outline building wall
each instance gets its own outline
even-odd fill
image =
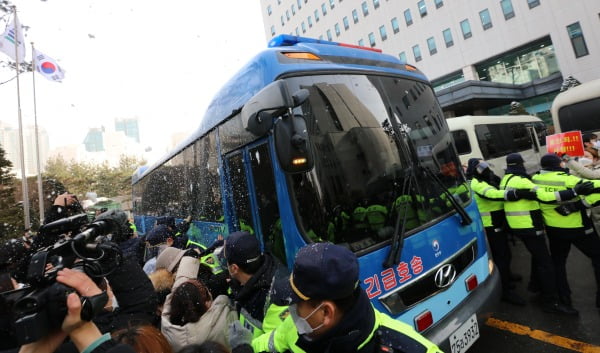
[[[0,122],[0,144],[6,153],[6,157],[12,162],[15,175],[20,178],[21,174],[21,165],[19,151],[19,130],[7,124]],[[27,176],[37,175],[36,143],[35,140],[35,126],[25,126],[23,129],[23,142],[24,154],[25,172]],[[49,152],[49,141],[47,131],[42,127],[38,126],[40,157],[40,166],[43,172],[45,167]]]
[[[329,0],[261,0],[266,39],[272,38],[271,29],[274,25],[275,34],[296,34],[296,28],[301,36],[327,39],[327,30],[331,31],[333,41],[357,44],[361,38],[369,46],[369,33],[373,33],[376,47],[396,56],[405,51],[408,63],[415,64],[432,80],[442,77],[450,73],[462,70],[467,80],[478,78],[471,65],[499,55],[542,37],[550,36],[554,46],[561,72],[565,76],[572,75],[583,82],[600,77],[600,0],[539,0],[539,5],[530,9],[527,0],[511,0],[515,15],[506,21],[499,0],[444,0],[441,8],[436,8],[433,0],[424,0],[428,15],[421,17],[417,6],[418,1],[379,0],[379,7],[374,9],[374,0],[365,0],[369,12],[367,16],[363,15],[360,0],[334,0],[332,9]],[[576,21],[580,22],[589,54],[576,59],[566,27]],[[493,26],[484,31],[479,13],[488,8]],[[459,23],[468,18],[473,36],[464,40]],[[442,31],[450,27],[454,43],[452,47],[446,48]],[[426,41],[434,36],[438,53],[430,55]],[[422,60],[415,63],[412,47],[418,44],[421,50]],[[404,15],[405,9],[410,9],[413,25],[406,26]],[[399,32],[394,34],[391,23],[392,18],[398,18]],[[383,25],[387,33],[387,40],[382,40],[378,28]],[[351,16],[354,9],[358,12],[359,21],[355,24]],[[343,19],[346,15],[350,24],[348,31],[344,29]],[[341,33],[337,37],[334,30],[336,22],[340,27]],[[313,26],[309,28],[307,21],[308,16],[312,17]],[[328,14],[323,15],[321,7],[324,3]],[[316,21],[314,15],[316,9],[321,20]],[[306,32],[302,32],[301,22],[305,22]],[[290,11],[293,4],[295,8],[295,15]],[[280,24],[282,15],[284,19],[284,25]],[[287,21],[286,10],[291,17]],[[298,1],[303,8],[298,9]]]

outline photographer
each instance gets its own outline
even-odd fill
[[[44,220],[44,225],[55,221],[59,219],[68,217],[77,214],[85,212],[78,200],[76,195],[66,192],[61,194],[56,197],[52,206],[46,212]]]
[[[24,345],[20,348],[19,352],[22,353],[34,352],[39,353],[46,353],[55,352],[64,340],[68,336],[79,352],[94,353],[108,352],[113,353],[129,353],[134,351],[131,347],[123,344],[118,344],[111,338],[109,334],[102,334],[96,325],[91,321],[84,321],[81,319],[82,303],[80,296],[90,297],[102,295],[102,291],[98,287],[88,276],[81,272],[68,269],[59,270],[56,280],[60,283],[64,284],[76,290],[78,293],[70,293],[66,300],[68,312],[59,331],[49,335],[36,342]]]

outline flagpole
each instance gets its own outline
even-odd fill
[[[25,171],[24,151],[22,117],[21,111],[20,92],[19,69],[19,55],[18,51],[19,43],[19,39],[20,23],[18,23],[17,16],[16,6],[13,6],[14,16],[15,38],[15,52],[16,70],[17,94],[18,112],[19,134],[20,156],[23,200],[24,222],[24,228],[29,230],[30,226],[29,201],[28,196],[28,188],[27,179]]]
[[[40,223],[40,227],[44,222],[44,200],[42,180],[42,173],[40,155],[39,140],[39,136],[37,118],[36,95],[35,73],[36,69],[36,62],[34,44],[35,43],[31,42],[32,54],[32,70],[33,92],[33,96],[34,118],[36,151],[37,169],[38,173],[37,177],[38,191],[39,215]]]

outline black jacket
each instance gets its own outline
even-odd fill
[[[245,285],[241,286],[239,282],[232,278],[230,283],[234,299],[236,303],[236,308],[240,313],[240,308],[245,309],[255,321],[263,322],[266,310],[268,308],[267,299],[271,300],[271,293],[274,282],[281,278],[286,277],[289,273],[285,267],[281,264],[269,253],[264,253],[263,258],[264,258],[262,266],[258,270]]]

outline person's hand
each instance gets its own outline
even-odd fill
[[[92,279],[85,274],[85,273],[67,268],[58,271],[56,280],[61,283],[76,290],[80,295],[90,297],[97,295],[102,293],[102,290],[96,285]]]
[[[573,189],[577,194],[578,195],[589,195],[593,193],[594,191],[594,184],[590,181],[580,181],[580,182],[576,184],[573,188]]]
[[[562,154],[561,157],[562,161],[567,162],[571,160],[571,158],[568,154],[564,153],[566,154]]]
[[[232,349],[234,349],[244,344],[251,345],[252,340],[253,336],[252,332],[243,326],[239,320],[236,320],[230,324],[229,329],[229,343]]]
[[[63,207],[69,206],[77,202],[78,202],[77,196],[76,195],[65,192],[64,194],[58,195],[54,201],[54,205],[59,206],[65,206]]]
[[[191,214],[190,216],[186,217],[184,220],[185,223],[190,223],[192,219],[192,218]]]

